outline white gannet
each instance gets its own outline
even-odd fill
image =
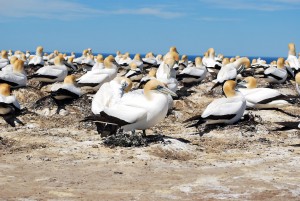
[[[205,125],[210,124],[231,124],[235,123],[240,120],[243,115],[246,108],[246,101],[244,97],[242,95],[235,91],[236,83],[235,81],[229,80],[227,81],[226,81],[223,87],[223,90],[225,94],[226,98],[223,98],[217,99],[211,102],[206,108],[202,114],[188,119],[184,122],[187,122],[197,120],[197,122],[189,126],[190,127],[194,127],[192,126],[198,127],[200,124],[205,123]]]
[[[83,61],[82,59],[82,64],[81,62],[83,68],[88,71],[90,71],[95,64],[96,63],[94,59],[94,56],[92,55],[88,55]]]
[[[189,66],[184,69],[183,70],[177,77],[178,80],[185,84],[192,84],[201,82],[205,77],[207,73],[207,71],[206,67],[202,65],[202,58],[200,57],[196,57],[195,60],[195,66]]]
[[[159,66],[163,61],[163,56],[160,54],[159,53],[156,57],[156,59],[157,65],[155,66]]]
[[[276,83],[274,84],[279,84],[285,82],[287,77],[287,71],[284,65],[284,58],[278,58],[277,63],[277,68],[272,66],[268,68],[264,71],[264,76],[267,82],[271,84]]]
[[[118,69],[118,65],[112,55],[110,55],[104,59],[104,69],[101,69],[97,71],[90,71],[85,74],[79,78],[78,77],[77,82],[78,86],[82,87],[87,90],[97,91],[101,86],[103,83],[108,82],[116,77]]]
[[[104,69],[104,59],[103,55],[99,54],[98,54],[96,58],[96,61],[94,65],[91,70],[92,71],[98,71],[102,69]]]
[[[118,64],[119,62],[119,61],[122,57],[122,55],[120,51],[117,51],[116,54],[115,59]]]
[[[8,54],[6,50],[2,50],[1,52],[0,65],[0,69],[4,68],[5,67],[9,64]]]
[[[142,79],[143,75],[140,68],[138,68],[137,64],[133,62],[129,64],[130,68],[130,70],[125,74],[125,78],[126,77],[130,79],[134,82],[138,82]]]
[[[142,59],[143,62],[146,67],[147,68],[157,65],[157,63],[156,59],[153,54],[152,52],[148,52],[145,56],[146,57]]]
[[[30,56],[31,55],[29,50],[27,50],[25,54],[27,60],[29,60]]]
[[[289,51],[288,53],[288,57],[286,61],[288,62],[290,67],[293,71],[293,74],[297,74],[295,73],[299,72],[300,68],[300,64],[298,58],[296,57],[296,53],[295,44],[293,43],[289,43],[291,44],[288,44]]]
[[[179,54],[176,47],[175,46],[171,46],[169,51],[165,56],[164,54],[163,60],[165,61],[167,59],[171,58],[175,60],[177,63],[179,60]]]
[[[168,88],[174,92],[178,91],[177,90],[178,82],[176,79],[176,72],[174,69],[175,61],[172,57],[168,57],[168,58],[164,60],[165,61],[161,63],[157,71],[156,76],[157,80],[158,80],[162,82],[167,85]]]
[[[182,55],[182,57],[180,61],[179,59],[178,65],[178,69],[181,70],[182,70],[188,66],[188,56],[186,55]]]
[[[135,63],[140,70],[143,70],[144,65],[142,59],[141,60],[141,56],[139,53],[135,55],[132,61],[133,62]]]
[[[104,110],[105,107],[110,107],[119,102],[124,93],[126,93],[130,91],[132,87],[132,82],[129,78],[121,77],[117,77],[115,78],[109,82],[104,83],[97,92],[93,98],[92,103],[92,112],[95,114],[100,114],[100,112]]]
[[[20,105],[18,101],[15,96],[11,95],[10,90],[10,85],[6,84],[7,83],[4,83],[0,84],[0,116],[2,116],[7,123],[14,127],[15,127],[15,123],[13,122],[17,121],[19,123],[23,124],[20,120],[16,119],[16,116],[21,113]]]
[[[151,68],[148,74],[149,75],[144,76],[141,80],[138,88],[143,88],[145,84],[149,81],[153,79],[156,79],[156,75],[157,69],[155,68]]]
[[[16,60],[18,60],[18,58],[14,56],[13,56],[11,57],[10,58],[10,64],[7,65],[1,69],[4,73],[4,71],[7,72],[12,72],[13,70],[13,65]]]
[[[38,46],[36,49],[36,55],[32,56],[32,57],[29,61],[28,65],[31,66],[36,67],[40,67],[44,66],[43,53],[43,48],[42,46]]]
[[[269,108],[278,108],[284,106],[290,105],[291,104],[287,101],[287,97],[279,92],[279,91],[275,89],[265,88],[256,88],[257,86],[257,82],[255,78],[253,77],[246,77],[242,82],[238,83],[238,86],[245,87],[247,88],[238,88],[241,93],[245,98],[247,102],[247,107],[252,108],[266,109]]]
[[[67,57],[67,62],[62,62],[66,65],[68,72],[72,72],[77,70],[77,66],[75,66],[73,62],[74,58],[75,57]]]
[[[222,67],[217,75],[216,83],[212,88],[212,89],[222,84],[228,80],[235,80],[239,72],[243,70],[244,67],[249,68],[250,66],[250,60],[246,57],[242,57],[244,58],[240,58],[232,63],[231,64],[227,57],[223,59]]]
[[[125,68],[129,66],[129,64],[132,62],[132,58],[131,60],[129,53],[127,51],[119,60],[118,64],[123,67],[125,67]]]
[[[164,119],[167,114],[168,108],[168,95],[170,94],[176,97],[176,94],[165,87],[163,83],[162,83],[157,80],[150,80],[145,86],[143,90],[137,90],[124,94],[118,103],[108,108],[104,108],[104,110],[100,113],[99,118],[100,121],[118,125],[118,126],[127,131],[143,130],[144,135],[145,134],[145,130],[155,125]]]
[[[31,76],[29,77],[35,79],[44,83],[52,83],[60,81],[63,81],[66,76],[67,76],[68,72],[66,65],[64,63],[64,59],[62,55],[60,55],[56,57],[54,61],[54,65],[49,66],[45,66],[41,68],[35,73]]]
[[[5,71],[1,72],[0,70],[0,83],[5,83],[9,84],[12,88],[16,88],[26,86],[27,78],[27,76],[24,70],[24,61],[20,60],[16,60],[13,64],[13,70],[11,71]]]
[[[205,52],[205,59],[203,59],[203,65],[205,65],[210,73],[216,74],[218,71],[219,70],[220,70],[222,65],[218,62],[216,62],[215,57],[215,52],[214,48],[209,48],[207,52],[206,54]]]
[[[88,50],[84,49],[86,50],[83,50],[82,55],[81,57],[75,58],[74,58],[73,62],[77,64],[82,64],[82,60],[83,61],[87,58],[88,54]]]

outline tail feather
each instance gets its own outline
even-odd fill
[[[277,124],[283,126],[283,127],[275,129],[275,131],[284,131],[296,129],[298,130],[300,129],[299,124],[299,122],[274,122]]]

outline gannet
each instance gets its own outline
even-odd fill
[[[205,77],[207,73],[207,71],[206,67],[202,65],[202,58],[200,57],[196,57],[195,60],[195,66],[189,66],[184,69],[183,70],[177,77],[178,80],[185,84],[192,84],[201,82]]]
[[[28,49],[25,54],[27,60],[29,60],[30,56],[30,51]]]
[[[231,64],[228,60],[228,58],[224,58],[223,61],[222,65],[223,65],[217,76],[216,83],[212,88],[212,89],[222,84],[228,80],[235,80],[239,72],[240,72],[245,68],[243,67],[249,68],[250,66],[250,61],[248,58],[244,57],[242,58],[240,58],[232,63]]]
[[[30,60],[28,64],[30,66],[36,67],[40,67],[44,66],[43,53],[43,48],[42,46],[38,46],[36,49],[36,55],[33,56]]]
[[[64,58],[61,56],[63,55],[60,55],[56,57],[54,61],[54,65],[49,66],[45,66],[41,68],[35,73],[31,76],[29,77],[35,79],[44,83],[51,83],[59,81],[63,81],[66,76],[67,76],[68,72],[66,65],[64,65]]]
[[[157,65],[157,63],[156,59],[153,54],[154,53],[150,52],[145,55],[145,58],[142,59],[143,62],[146,67],[147,68]]]
[[[88,54],[88,50],[85,49],[84,51],[83,49],[82,56],[74,59],[73,62],[77,64],[82,64],[82,61],[87,58]]]
[[[0,116],[2,116],[7,123],[14,127],[15,125],[14,121],[15,122],[16,121],[19,123],[23,124],[20,120],[16,119],[16,116],[21,113],[20,105],[16,97],[10,94],[10,85],[6,84],[7,83],[4,83],[0,84]]]
[[[155,66],[159,66],[163,61],[163,56],[160,54],[159,53],[156,57],[156,59],[157,65]]]
[[[10,58],[10,64],[7,65],[1,69],[4,73],[4,71],[8,72],[12,72],[13,70],[13,65],[16,60],[18,60],[18,58],[14,56],[13,56],[11,57]]]
[[[287,73],[286,69],[284,65],[284,58],[278,58],[277,63],[277,68],[272,66],[268,68],[264,71],[264,76],[267,82],[269,82],[271,85],[272,83],[279,84],[285,82],[287,77]]]
[[[94,65],[91,70],[92,71],[98,71],[102,69],[104,69],[104,65],[103,61],[104,63],[104,59],[103,55],[99,54],[98,54],[96,58],[96,61]]]
[[[125,74],[125,78],[126,77],[130,79],[134,82],[138,82],[142,79],[143,75],[140,68],[138,68],[137,64],[133,62],[129,64],[130,68],[130,70]]]
[[[93,98],[92,103],[92,112],[97,115],[98,113],[99,115],[101,111],[103,111],[105,107],[110,107],[119,102],[124,93],[126,93],[130,91],[132,87],[132,82],[129,78],[121,77],[117,77],[115,78],[109,82],[104,83],[97,92]]]
[[[140,54],[136,54],[133,59],[132,62],[134,62],[137,66],[139,69],[143,71],[144,64],[143,63],[142,58],[141,60],[141,55]]]
[[[120,101],[109,108],[105,108],[100,114],[98,119],[100,121],[117,125],[125,131],[143,130],[144,135],[145,134],[145,130],[155,125],[164,119],[167,114],[168,108],[168,93],[176,97],[176,94],[165,87],[163,83],[162,83],[157,80],[150,80],[145,86],[143,90],[138,90],[134,91],[124,94]]]
[[[125,67],[125,68],[129,66],[129,65],[132,61],[132,58],[131,60],[130,56],[128,52],[124,54],[119,60],[118,64],[123,67]]]
[[[297,74],[295,73],[299,72],[300,68],[300,64],[298,58],[296,56],[296,52],[295,45],[294,43],[290,43],[288,46],[289,50],[288,55],[288,57],[286,61],[290,64],[289,65],[293,71],[293,74]]]
[[[118,51],[117,50],[115,59],[118,64],[119,62],[119,61],[122,57],[122,55],[120,51]]]
[[[118,65],[112,55],[110,55],[104,59],[104,69],[101,69],[97,71],[90,71],[85,74],[79,78],[77,80],[77,84],[81,87],[83,87],[88,90],[97,91],[103,83],[108,82],[116,77],[118,69]]]
[[[88,71],[90,71],[95,64],[94,56],[89,54],[83,61],[82,59],[82,64],[81,62],[83,68]]]
[[[27,76],[24,70],[24,61],[20,60],[16,60],[13,64],[13,70],[11,71],[5,71],[1,72],[0,70],[0,83],[5,83],[9,84],[12,88],[16,88],[26,86],[27,78]]]
[[[172,57],[168,57],[170,58],[163,60],[165,61],[161,63],[157,71],[156,76],[157,80],[166,84],[168,88],[174,92],[178,91],[177,90],[178,82],[176,79],[176,72],[174,69],[175,61]]]
[[[189,126],[189,127],[193,127],[193,126],[197,127],[201,124],[203,123],[208,124],[231,124],[235,123],[241,119],[246,108],[246,101],[244,97],[240,94],[235,91],[236,83],[235,81],[229,80],[228,79],[223,86],[223,90],[225,94],[226,98],[223,98],[217,99],[210,103],[201,115],[198,115],[194,117],[190,118],[185,121],[186,122],[197,120],[197,122]]]
[[[179,54],[176,47],[175,46],[171,46],[169,52],[165,55],[164,56],[164,61],[170,58],[175,60],[177,63],[179,60]]]
[[[143,88],[145,84],[149,81],[153,79],[156,79],[156,72],[157,72],[156,68],[151,68],[147,76],[144,76],[141,80],[139,85],[138,88]]]
[[[256,88],[257,86],[257,82],[255,78],[253,77],[246,77],[242,82],[238,83],[238,86],[245,87],[247,88],[238,88],[241,93],[245,98],[247,102],[247,107],[252,108],[258,108],[262,109],[269,108],[278,108],[284,106],[290,105],[291,104],[287,101],[288,97],[282,94],[277,90],[276,89],[264,88]]]
[[[209,69],[207,70],[211,73],[217,73],[219,69],[220,70],[222,65],[218,62],[216,62],[215,57],[215,52],[214,48],[209,48],[206,54],[205,55],[205,59],[203,59],[203,65],[204,65]]]
[[[8,54],[6,50],[2,50],[1,52],[0,65],[0,69],[1,69],[8,65],[9,63]]]
[[[62,101],[67,100],[71,100],[79,98],[82,94],[79,88],[74,85],[75,83],[76,77],[73,75],[69,75],[65,77],[63,84],[57,85],[53,85],[51,88],[51,95],[55,100]]]

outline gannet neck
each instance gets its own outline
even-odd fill
[[[225,82],[223,87],[223,91],[224,91],[226,97],[228,98],[236,96],[235,88],[236,86],[236,82],[231,80],[229,80]]]
[[[9,96],[10,96],[10,85],[6,84],[7,83],[3,83],[1,84],[0,85],[0,94],[6,97]]]

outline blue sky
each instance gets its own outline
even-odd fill
[[[89,0],[0,0],[0,49],[27,50],[35,50],[36,46],[43,45],[45,51],[52,51],[56,49],[63,52],[68,51],[82,52],[84,48],[91,47],[94,52],[110,53],[119,50],[123,52],[127,51],[131,53],[146,53],[150,51],[157,53],[166,53],[170,46],[175,45],[181,54],[202,55],[209,47],[214,47],[217,53],[222,53],[226,55],[265,56],[286,56],[288,51],[287,44],[293,41],[300,52],[300,30],[299,26],[300,16],[300,0],[267,0],[263,1],[255,0],[164,0],[143,0],[103,0],[99,1]]]

